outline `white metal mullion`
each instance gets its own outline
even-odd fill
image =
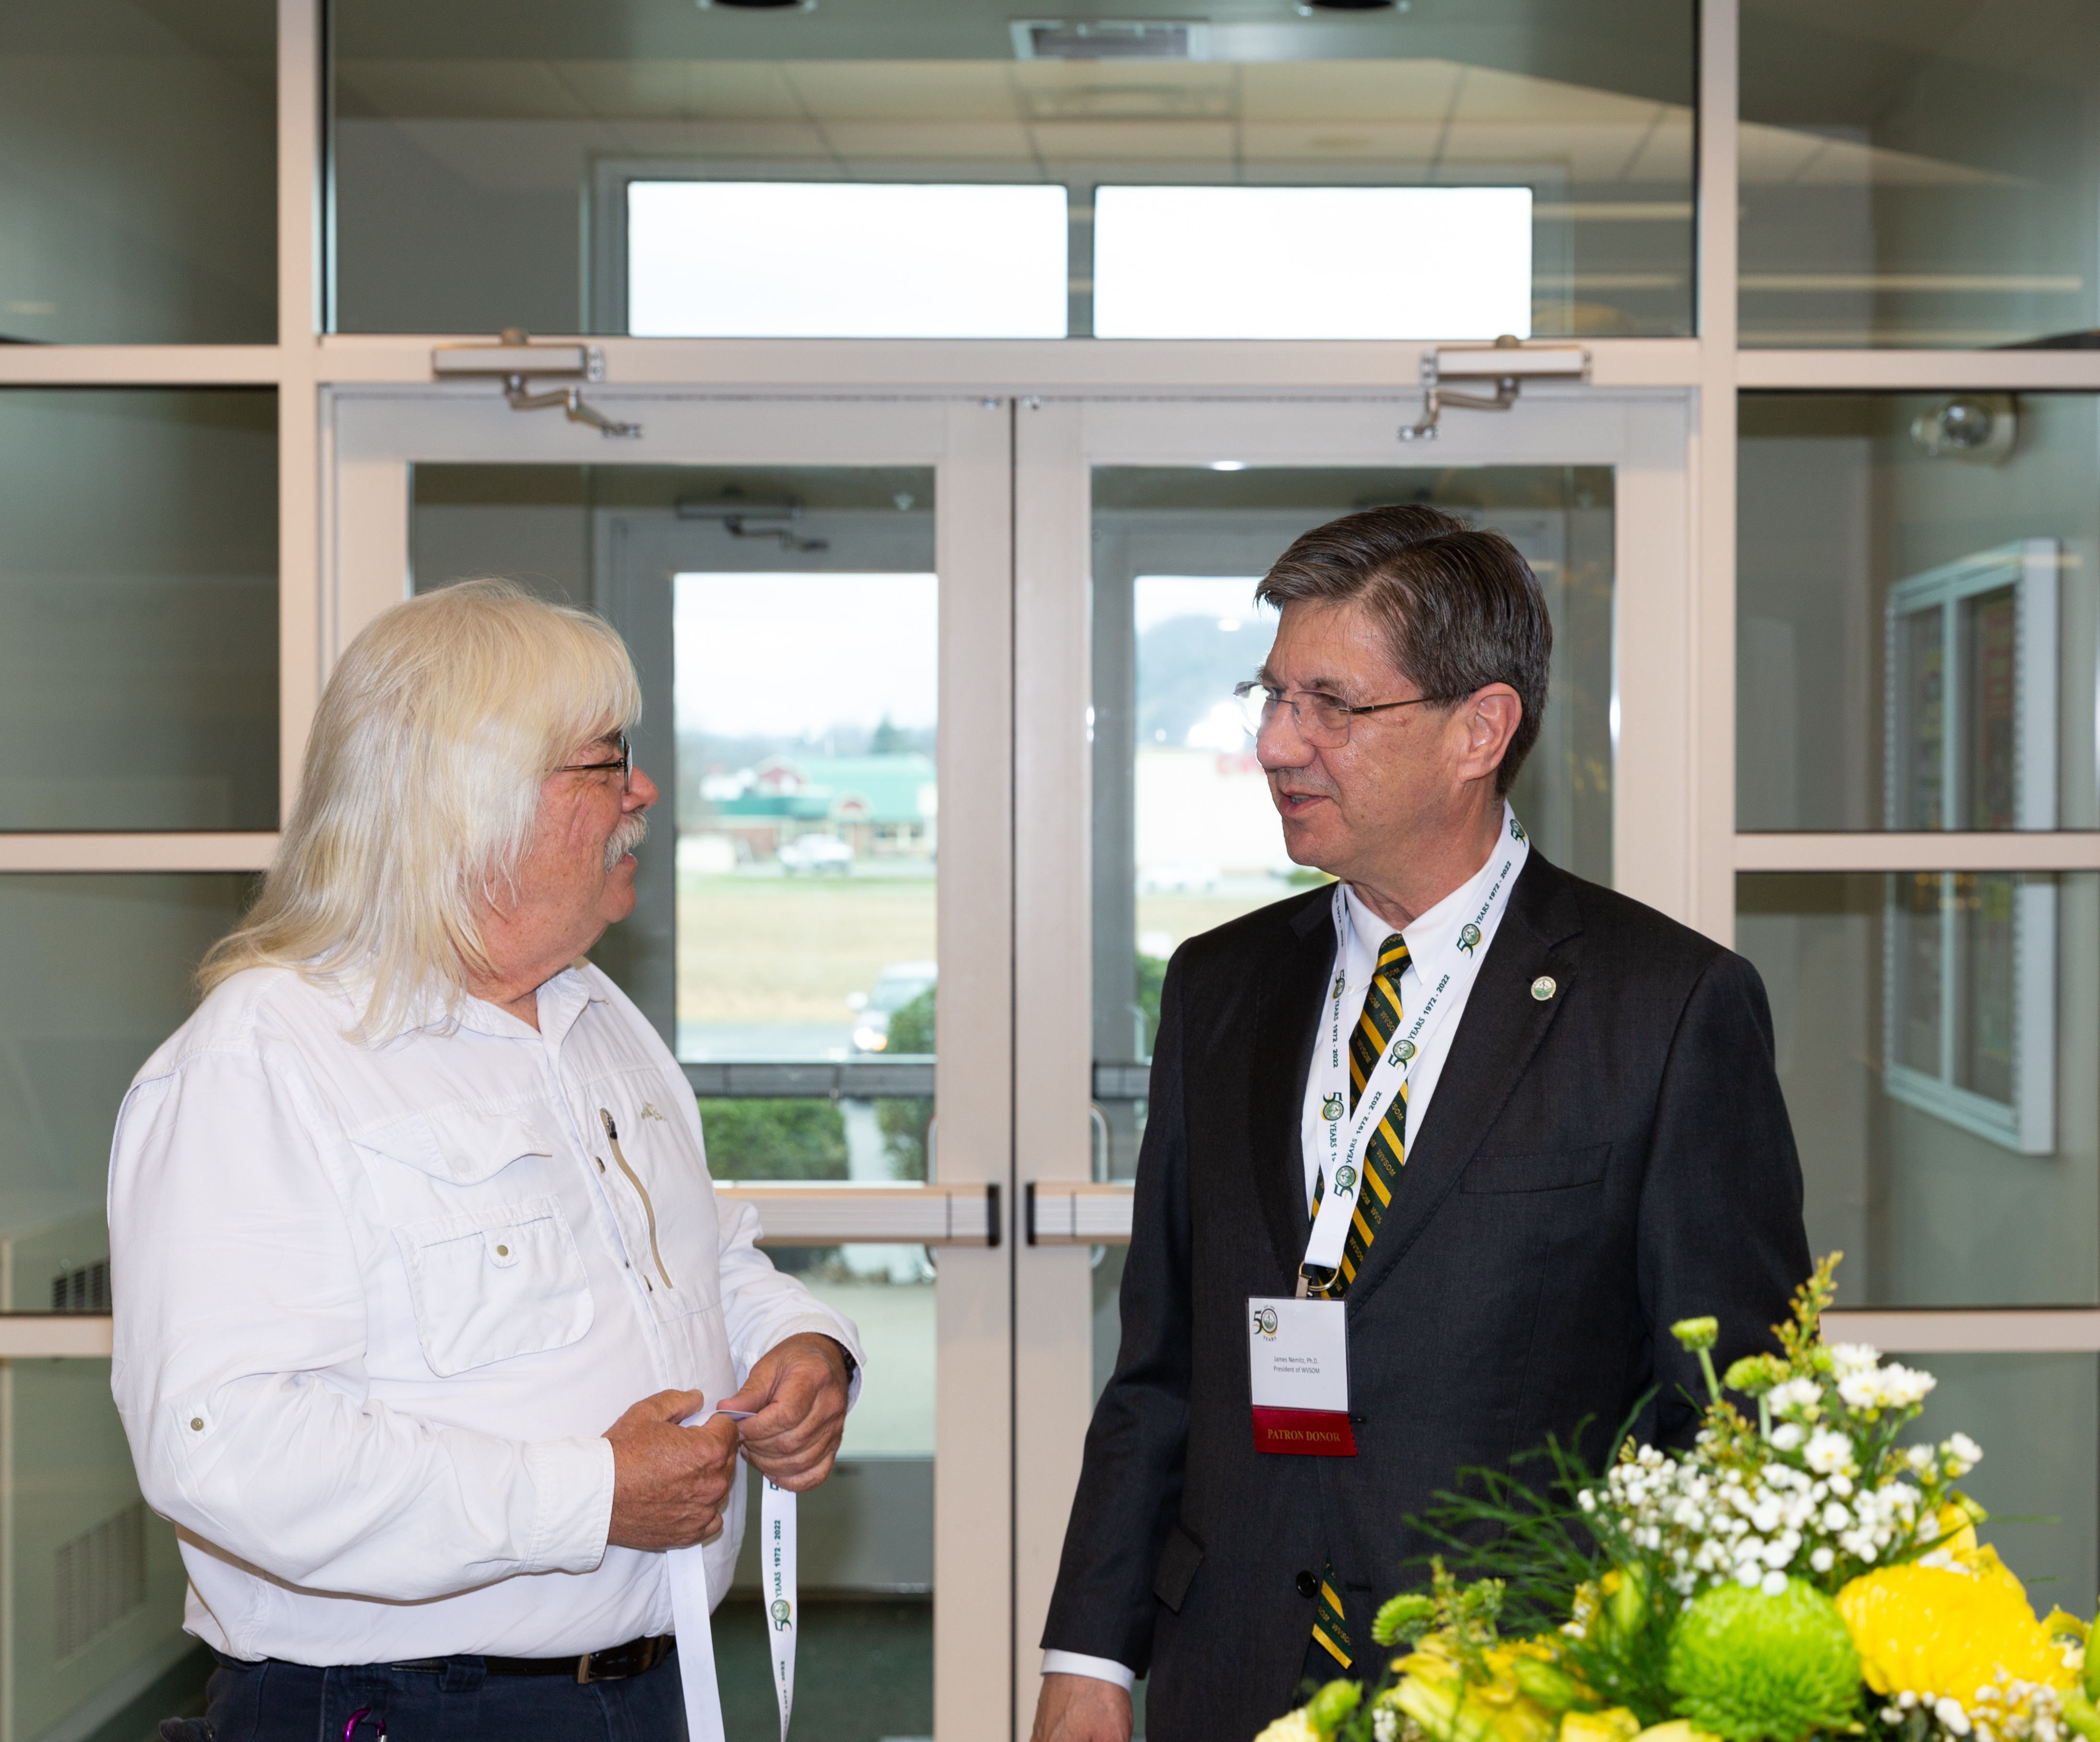
[[[279,840],[275,833],[227,831],[212,833],[0,833],[0,874],[159,871],[204,872],[260,871],[267,866]]]
[[[0,346],[0,386],[268,386],[277,381],[277,349],[274,345],[16,345]]]
[[[1734,941],[1736,441],[1736,371],[1738,223],[1739,0],[1701,0],[1698,70],[1698,248],[1699,412],[1694,441],[1696,487],[1691,574],[1695,678],[1690,719],[1692,791],[1683,796],[1691,834],[1691,924],[1726,945]]]
[[[1984,831],[1862,831],[1845,833],[1740,834],[1734,838],[1734,870],[1745,872],[2100,871],[2100,832]]]
[[[321,676],[318,367],[321,280],[320,246],[324,143],[321,130],[322,30],[320,0],[277,0],[278,433],[280,711],[279,730],[280,817],[289,817],[307,736],[319,699]]]
[[[1736,355],[1736,385],[1745,390],[1811,390],[1836,392],[2100,390],[2100,352],[2085,351],[1744,350]]]

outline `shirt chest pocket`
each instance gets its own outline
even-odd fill
[[[384,1159],[374,1166],[398,1168],[385,1195],[406,1215],[394,1225],[394,1237],[405,1268],[418,1343],[428,1367],[440,1377],[575,1343],[589,1330],[595,1313],[588,1277],[574,1233],[556,1196],[531,1189],[545,1183],[552,1152],[535,1118],[520,1112],[450,1108],[429,1111],[357,1135],[359,1146]],[[414,1214],[417,1202],[432,1214]]]
[[[430,1219],[399,1228],[395,1235],[408,1275],[421,1346],[431,1371],[443,1378],[496,1361],[559,1348],[582,1338],[593,1323],[593,1306],[581,1258],[570,1228],[554,1197],[540,1197],[492,1206],[474,1214]]]

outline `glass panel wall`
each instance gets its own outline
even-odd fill
[[[1052,332],[1122,331],[1095,323],[1096,188],[1485,188],[1518,192],[1530,208],[1502,289],[1515,307],[1495,318],[1529,334],[1681,334],[1691,332],[1695,7],[1687,0],[1589,0],[1541,17],[1472,9],[1254,14],[1120,23],[1026,23],[951,0],[759,10],[629,0],[596,7],[465,0],[437,11],[396,0],[346,0],[331,8],[332,329],[341,331],[743,331],[695,311],[667,329],[638,281],[667,248],[725,293],[759,280],[810,242],[786,201],[765,203],[746,223],[663,232],[629,191],[674,182],[850,183],[876,187],[1008,183],[1066,190],[1065,310]],[[876,256],[927,260],[942,239],[900,240],[901,214],[862,252],[843,226],[810,258],[827,280],[873,284]],[[1244,267],[1332,239],[1330,223],[1310,242],[1287,228],[1240,244]],[[810,334],[872,332],[866,311],[848,320],[814,311],[794,330]]]
[[[0,1311],[108,1313],[112,1290],[104,1208],[108,1158],[117,1112],[133,1075],[194,1007],[190,975],[205,950],[237,921],[250,884],[240,875],[0,875],[0,1278],[6,1280]],[[8,1478],[4,1655],[11,1672],[0,1691],[11,1735],[90,1734],[106,1721],[130,1720],[127,1736],[149,1734],[158,1718],[196,1705],[210,1660],[180,1631],[185,1584],[173,1529],[145,1509],[110,1393],[108,1361],[0,1361],[0,1466]]]
[[[275,343],[276,334],[276,16],[272,0],[11,0],[0,12],[0,343]]]
[[[1780,1076],[1802,1157],[1811,1248],[1845,1250],[1839,1300],[1843,1306],[1966,1307],[2100,1304],[2100,1091],[2093,1063],[2100,1049],[2100,992],[2090,968],[2100,948],[2100,875],[1961,873],[1749,874],[1738,878],[1737,946],[1762,973],[1773,1010]]]
[[[1737,819],[1740,829],[1774,831],[2089,829],[2100,826],[2094,725],[2100,624],[2100,399],[2089,395],[1745,395],[1740,410],[1737,619]]]
[[[0,830],[271,830],[279,819],[276,396],[274,390],[0,390],[0,714],[11,752],[0,773]]]
[[[1890,7],[1873,0],[1745,0],[1741,9],[1740,340],[1744,346],[1976,347],[2071,342],[2100,324],[2095,286],[2100,231],[2100,16],[2076,0],[2000,0],[1934,8]]]

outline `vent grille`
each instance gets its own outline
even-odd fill
[[[146,1602],[146,1505],[142,1499],[119,1510],[89,1531],[59,1546],[55,1555],[55,1661],[64,1662],[105,1635]]]
[[[1209,24],[1185,20],[1013,20],[1011,29],[1016,57],[1023,60],[1204,61],[1209,60]]]
[[[51,1285],[51,1312],[108,1314],[112,1309],[108,1261],[105,1259],[84,1266],[62,1271],[53,1276]]]

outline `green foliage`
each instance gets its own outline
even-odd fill
[[[1790,1580],[1784,1591],[1771,1595],[1733,1583],[1707,1590],[1694,1600],[1673,1630],[1666,1676],[1677,1711],[1698,1728],[1733,1742],[1798,1742],[1814,1731],[1839,1730],[1852,1720],[1860,1700],[1861,1671],[1856,1651],[1833,1601],[1801,1580]]]
[[[876,1102],[876,1120],[884,1138],[892,1177],[905,1180],[924,1180],[927,1177],[926,1138],[934,1104],[930,1098],[885,1099]],[[887,1055],[936,1053],[937,986],[930,986],[892,1013],[889,1024]]]
[[[709,1171],[717,1180],[845,1180],[849,1174],[844,1119],[838,1107],[828,1100],[795,1098],[702,1099],[699,1104],[704,1129]]]
[[[937,986],[930,986],[890,1014],[885,1055],[911,1054],[933,1055],[935,1052]]]
[[[1159,1023],[1161,999],[1167,964],[1163,959],[1140,953],[1136,959],[1136,1001],[1143,1019],[1143,1056],[1149,1058],[1154,1049]]]

